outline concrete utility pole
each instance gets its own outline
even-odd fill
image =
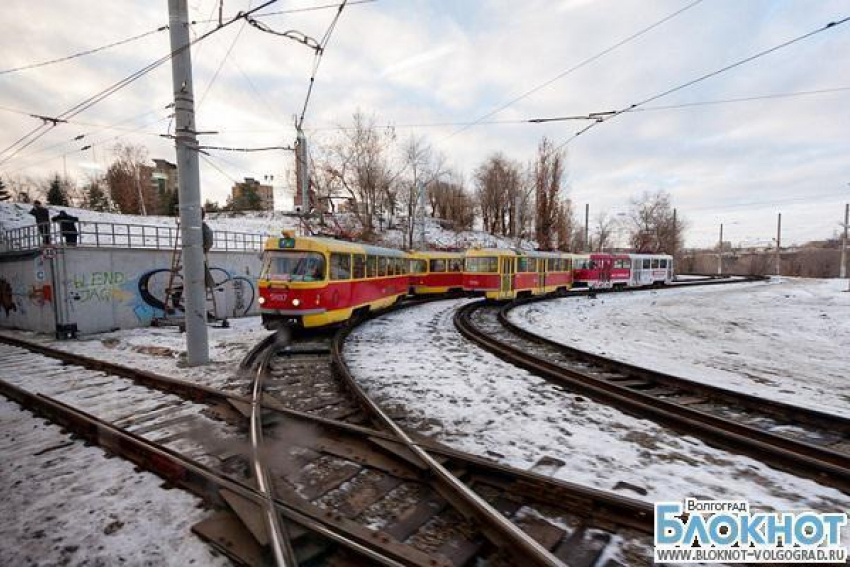
[[[723,238],[723,222],[720,225],[719,237],[718,252],[718,267],[717,274],[722,276],[722,260]]]
[[[198,150],[195,124],[191,58],[187,0],[168,0],[171,49],[174,54],[172,58],[172,71],[175,109],[175,138],[178,172],[178,189],[181,230],[187,354],[187,361],[190,366],[209,363],[204,256],[202,242],[202,230]]]
[[[419,226],[419,250],[427,250],[425,223],[426,191],[426,182],[419,180],[418,185],[417,208],[417,214]]]
[[[512,231],[513,235],[516,240],[516,248],[521,248],[521,225],[520,212],[522,204],[522,194],[518,190],[515,196],[513,205],[514,209]]]
[[[585,211],[585,221],[584,242],[584,246],[587,252],[591,252],[589,238],[589,204],[586,204]]]
[[[776,241],[775,260],[775,271],[777,276],[781,276],[781,230],[782,214],[778,212],[777,231]]]
[[[299,189],[301,193],[301,213],[305,218],[310,212],[309,187],[309,172],[307,146],[306,138],[302,130],[299,127],[297,132],[296,155],[297,162],[296,173],[298,180]]]
[[[847,277],[847,252],[848,230],[848,225],[850,225],[850,203],[845,204],[845,213],[843,226],[844,230],[841,250],[840,273],[840,278],[844,278]]]

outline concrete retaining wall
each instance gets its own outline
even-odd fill
[[[10,327],[53,334],[58,325],[76,324],[79,333],[94,333],[126,328],[149,326],[154,318],[163,317],[164,293],[169,281],[172,256],[171,251],[110,248],[57,248],[55,258],[43,258],[39,252],[0,256],[0,327]],[[259,252],[210,252],[209,262],[215,285],[215,308],[217,316],[228,318],[257,314],[256,281],[261,265]],[[213,302],[208,300],[208,311],[213,312]]]

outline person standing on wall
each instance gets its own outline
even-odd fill
[[[209,267],[208,254],[214,243],[214,233],[205,220],[206,211],[202,209],[202,239],[204,256],[206,288],[212,289],[215,285]]]
[[[49,211],[38,199],[33,202],[33,207],[29,213],[34,216],[43,245],[51,245],[50,226],[50,220]]]
[[[58,223],[59,229],[64,241],[67,246],[77,246],[78,234],[77,223],[79,219],[75,216],[69,215],[66,211],[62,210],[57,215],[52,218],[52,221]]]

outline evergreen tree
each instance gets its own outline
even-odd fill
[[[4,183],[0,178],[0,202],[10,201],[11,195]]]
[[[85,192],[85,196],[84,207],[91,210],[99,212],[112,212],[113,206],[108,196],[101,186],[99,182],[93,180],[86,189]]]
[[[58,173],[50,184],[46,199],[47,200],[47,204],[55,206],[69,206],[69,202],[65,191],[62,186]]]

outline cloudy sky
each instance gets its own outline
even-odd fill
[[[593,113],[623,108],[850,15],[847,0],[640,0],[380,0],[349,5],[343,13],[321,65],[305,126],[314,144],[330,141],[358,109],[396,127],[400,137],[425,136],[466,178],[487,155],[498,150],[523,163],[531,159],[542,135],[562,144],[588,122],[516,123],[522,119]],[[775,234],[776,212],[782,212],[785,242],[827,237],[837,231],[850,190],[850,27],[849,22],[645,105],[642,111],[625,114],[601,124],[567,144],[568,194],[579,207],[589,202],[592,214],[624,212],[630,198],[647,190],[665,189],[688,224],[687,245],[713,244],[722,221],[732,242],[768,242]],[[0,38],[0,148],[5,148],[39,124],[25,113],[56,116],[170,51],[167,30],[129,43],[62,63],[10,73],[2,71],[79,52],[150,31],[167,24],[167,0],[3,0],[4,31]],[[199,130],[219,132],[203,139],[207,144],[242,147],[288,144],[294,141],[293,116],[302,105],[313,60],[309,48],[237,22],[193,47]],[[0,166],[0,176],[46,176],[65,168],[78,180],[110,161],[110,147],[117,141],[144,144],[152,157],[174,158],[173,146],[165,137],[172,94],[170,65],[166,64],[56,128]],[[215,155],[201,164],[203,197],[223,201],[234,179],[272,175],[282,185],[294,165],[290,152]],[[322,37],[336,10],[318,9],[262,17],[261,21],[277,31],[297,30],[315,38]],[[191,18],[202,22],[216,16],[218,0],[189,0]],[[277,0],[264,13],[317,6],[334,0]],[[548,85],[469,128],[457,126],[477,120],[547,81]],[[574,71],[569,70],[675,13],[680,13]],[[225,16],[248,8],[248,0],[224,0]],[[714,104],[695,104],[794,93],[810,94]],[[201,34],[215,24],[198,22],[192,33]]]

